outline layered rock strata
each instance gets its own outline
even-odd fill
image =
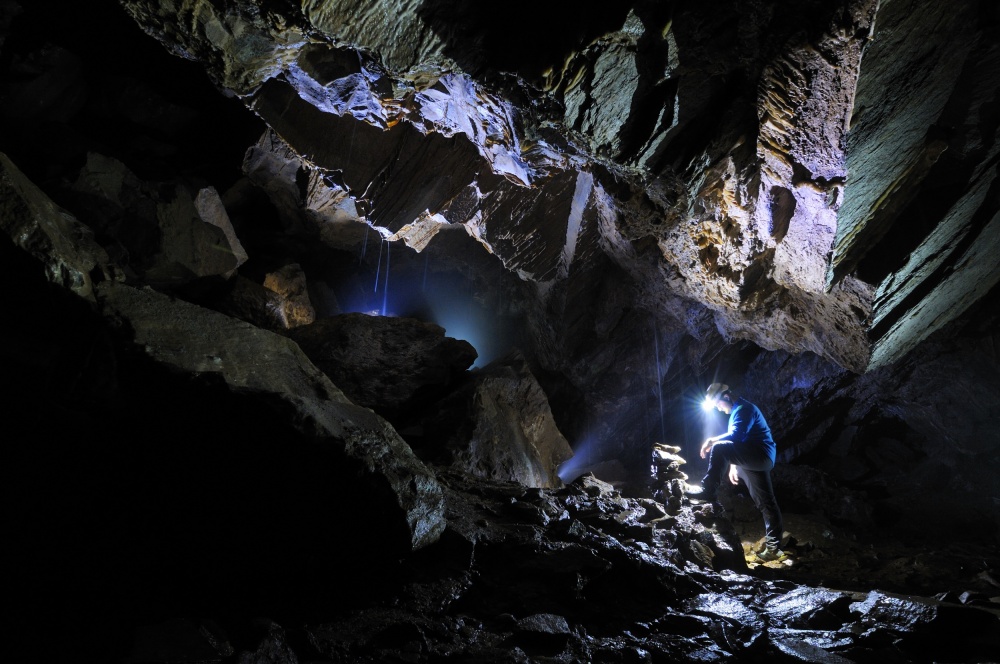
[[[509,90],[470,75],[490,71],[488,58],[477,71],[463,70],[458,62],[480,62],[485,56],[460,57],[438,17],[396,12],[399,28],[392,39],[376,29],[387,8],[371,7],[347,22],[354,8],[345,3],[314,3],[288,15],[196,4],[177,15],[152,3],[126,2],[127,10],[166,44],[202,61],[217,83],[242,97],[294,150],[351,195],[365,220],[393,236],[405,227],[433,228],[435,223],[462,224],[512,271],[547,290],[590,254],[607,254],[651,290],[666,290],[709,306],[724,334],[751,339],[766,347],[813,351],[860,371],[868,361],[862,321],[867,317],[869,291],[852,284],[823,293],[823,265],[832,241],[844,163],[840,145],[850,108],[852,86],[872,8],[863,2],[844,15],[825,13],[812,28],[819,38],[788,42],[780,53],[754,42],[757,18],[740,16],[753,26],[743,36],[757,60],[718,72],[717,100],[692,89],[705,36],[686,21],[643,6],[622,17],[623,23],[550,71],[544,103],[528,108],[513,100],[539,94],[526,86]],[[721,122],[721,139],[710,145],[698,144],[704,130],[691,114],[709,108]],[[760,75],[764,81],[758,101],[751,88],[740,88],[735,98],[721,97],[725,78]],[[643,238],[655,239],[659,255],[644,258]],[[663,103],[660,123],[639,119]],[[670,108],[683,109],[672,126]],[[431,20],[431,32],[418,28]],[[756,130],[752,112],[762,119]]]

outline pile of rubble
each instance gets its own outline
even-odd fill
[[[654,498],[664,503],[669,514],[675,514],[679,512],[684,494],[684,490],[688,475],[679,468],[688,462],[680,455],[681,447],[656,442],[653,447],[650,471],[649,492]]]
[[[398,582],[391,591],[374,592],[365,604],[331,608],[320,623],[307,625],[277,614],[249,626],[228,626],[222,619],[186,625],[188,643],[214,643],[218,656],[199,660],[221,662],[238,652],[240,662],[435,662],[617,662],[754,660],[777,657],[781,661],[908,661],[943,658],[953,661],[977,661],[1000,648],[997,610],[935,600],[801,586],[788,581],[769,581],[733,568],[742,565],[742,552],[715,506],[682,502],[674,515],[652,498],[625,498],[610,485],[588,474],[560,489],[529,489],[512,483],[486,482],[452,470],[439,471],[446,494],[448,527],[439,542],[388,571]],[[162,662],[155,652],[178,642],[181,622],[145,627],[127,662]]]

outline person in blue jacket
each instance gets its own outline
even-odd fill
[[[693,489],[691,493],[696,497],[713,502],[717,501],[717,491],[727,470],[730,482],[737,484],[741,475],[756,506],[762,514],[765,527],[765,548],[755,555],[762,561],[775,561],[786,557],[780,548],[783,529],[782,516],[774,493],[770,473],[776,460],[776,446],[769,427],[760,409],[752,403],[733,394],[726,384],[714,383],[706,390],[705,409],[714,408],[729,415],[728,430],[722,434],[706,439],[701,448],[700,455],[709,459],[709,465],[699,490]]]

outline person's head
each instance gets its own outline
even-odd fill
[[[730,415],[733,408],[733,396],[728,385],[716,382],[710,385],[706,392],[705,405],[707,410],[713,408]]]

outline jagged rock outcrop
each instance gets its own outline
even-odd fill
[[[42,265],[48,280],[71,290],[83,298],[94,299],[94,279],[109,279],[114,272],[107,254],[94,239],[93,231],[57,205],[26,177],[6,155],[0,153],[0,192],[2,196],[2,208],[0,212],[0,227],[18,247],[32,255]]]
[[[1000,190],[996,162],[999,146],[995,103],[1000,77],[1000,61],[996,46],[1000,32],[1000,17],[995,6],[967,1],[945,9],[932,3],[881,2],[876,21],[876,32],[865,51],[846,146],[848,179],[838,220],[837,238],[829,264],[828,281],[835,281],[856,270],[876,288],[870,329],[874,344],[871,367],[884,366],[905,356],[916,344],[961,314],[1000,280],[996,262],[982,252],[995,252],[1000,232]]]
[[[929,2],[677,3],[488,6],[440,0],[411,3],[249,0],[75,4],[0,0],[2,194],[0,252],[11,289],[0,345],[10,426],[12,604],[23,616],[11,640],[15,660],[57,659],[70,652],[110,659],[139,659],[272,660],[606,659],[932,659],[980,661],[997,651],[996,417],[996,248],[997,6],[984,0],[938,7]],[[522,347],[533,377],[509,371],[484,395],[531,401],[552,440],[564,435],[579,462],[622,490],[593,476],[557,489],[531,489],[432,465],[428,435],[415,421],[389,423],[346,399],[282,332],[313,316],[363,311],[431,319],[490,359]],[[692,415],[693,403],[719,377],[762,406],[778,438],[781,462],[773,474],[786,521],[788,564],[745,565],[744,558],[761,534],[759,514],[739,487],[726,487],[721,505],[689,505],[677,487],[677,459],[665,459],[663,496],[648,496],[650,447],[657,440],[698,466],[697,443],[723,424]],[[105,155],[138,204],[123,207],[103,174],[88,188],[87,154]],[[201,226],[226,260],[172,233]],[[477,423],[522,441],[511,421],[472,410]],[[175,252],[196,269],[141,270]],[[225,215],[235,236],[223,239],[202,220]],[[153,208],[170,211],[162,254]],[[198,191],[212,199],[195,216]],[[491,467],[510,468],[505,449]]]
[[[635,376],[607,377],[593,367],[642,366],[654,358],[688,356],[688,360],[651,373],[653,403],[677,403],[669,384],[712,357],[678,350],[747,338],[762,348],[814,353],[857,373],[891,362],[994,285],[1000,275],[992,259],[996,170],[990,166],[996,116],[987,100],[997,89],[995,58],[988,46],[996,21],[976,24],[968,16],[993,16],[979,1],[968,0],[946,17],[947,31],[930,28],[946,10],[926,8],[900,19],[901,4],[856,0],[842,7],[810,2],[810,11],[725,2],[681,8],[648,2],[593,11],[532,59],[495,49],[500,29],[477,10],[455,11],[444,1],[391,10],[379,3],[311,2],[302,6],[193,3],[178,10],[151,0],[124,0],[124,9],[167,48],[199,61],[216,84],[241,98],[270,128],[244,161],[247,175],[273,201],[287,230],[360,257],[358,266],[377,273],[394,242],[428,252],[446,228],[462,228],[485,249],[478,269],[459,273],[474,282],[473,300],[502,300],[503,280],[481,279],[491,262],[520,282],[518,315],[527,319],[516,345],[549,374],[541,380],[571,410],[575,436],[595,436],[616,456],[614,440],[657,435],[653,417],[608,415],[638,406],[620,396],[644,392]],[[907,263],[895,259],[891,270],[872,270],[878,256],[898,252],[895,242],[878,242],[898,214],[880,199],[904,200],[943,170],[911,169],[909,156],[887,170],[876,167],[891,132],[911,146],[932,124],[960,126],[945,153],[969,187],[952,177],[953,212],[927,217],[913,237],[928,241]],[[910,81],[906,95],[920,95],[918,79],[941,91],[896,112],[878,100],[896,71]],[[934,83],[960,70],[970,91]],[[921,79],[927,49],[938,54],[929,78]],[[315,266],[304,266],[309,282],[318,282]],[[882,212],[858,213],[866,200]],[[851,176],[871,165],[880,175]],[[380,248],[365,254],[370,234]],[[613,361],[601,347],[619,348]],[[382,30],[388,14],[396,28]]]
[[[646,7],[627,16],[622,29],[594,42],[578,59],[566,63],[576,73],[553,85],[552,101],[565,103],[563,122],[594,142],[592,149],[571,144],[541,122],[558,119],[541,109],[527,113],[459,68],[449,69],[447,56],[417,77],[422,57],[436,58],[453,48],[448,33],[420,32],[421,15],[399,14],[400,35],[421,35],[414,44],[387,43],[375,27],[382,10],[370,7],[341,34],[350,3],[316,3],[275,23],[277,15],[248,14],[236,6],[217,11],[202,3],[178,16],[151,3],[129,2],[124,6],[151,32],[203,60],[218,83],[240,95],[299,154],[322,173],[336,173],[335,192],[348,191],[369,222],[393,234],[426,218],[463,224],[514,273],[544,286],[567,276],[574,261],[583,259],[588,226],[614,259],[635,261],[633,243],[647,237],[657,239],[662,266],[635,275],[710,306],[727,334],[752,338],[766,347],[810,349],[860,371],[868,359],[861,321],[868,317],[866,291],[853,286],[825,295],[821,269],[804,272],[803,265],[822,263],[832,241],[835,218],[824,201],[843,173],[837,143],[843,130],[832,137],[805,112],[817,106],[843,119],[849,114],[849,87],[863,41],[855,37],[870,21],[870,4],[860,3],[850,16],[824,16],[814,29],[830,31],[829,43],[805,44],[785,60],[792,72],[809,70],[801,82],[772,73],[772,95],[762,98],[763,127],[774,127],[770,144],[762,140],[756,160],[771,164],[762,172],[740,134],[751,130],[739,116],[751,110],[747,99],[715,104],[730,108],[724,131],[733,143],[703,152],[691,145],[686,162],[666,168],[672,136],[662,126],[653,147],[660,186],[643,195],[632,177],[606,162],[595,177],[584,165],[625,142],[642,144],[642,135],[620,136],[638,117],[623,118],[604,97],[633,98],[624,108],[660,102],[685,77],[667,67],[658,84],[644,79],[655,61],[697,60],[701,46],[683,23]],[[795,186],[787,153],[811,167],[826,185]],[[303,19],[335,41],[329,45],[304,42]],[[354,44],[385,53],[380,63],[339,44]],[[688,109],[686,80],[667,104]],[[811,54],[823,49],[844,61],[828,63]],[[235,48],[249,39],[258,43],[253,55]],[[237,37],[213,39],[211,25]],[[694,38],[690,57],[676,44]],[[693,131],[687,111],[677,127]],[[650,63],[637,46],[649,42]],[[693,107],[714,105],[696,95]],[[817,326],[831,330],[820,343]],[[853,30],[841,29],[840,20],[852,22]],[[748,74],[755,75],[762,64],[752,63]],[[702,171],[682,173],[697,162]],[[796,194],[817,202],[795,202]]]
[[[938,659],[976,660],[996,648],[996,616],[972,602],[907,597],[883,592],[796,587],[784,580],[769,581],[735,572],[721,579],[684,550],[711,551],[698,534],[671,530],[644,501],[625,498],[590,475],[558,490],[526,490],[523,486],[472,479],[458,472],[443,473],[450,526],[438,544],[407,563],[400,594],[388,602],[375,601],[310,625],[283,624],[279,619],[258,620],[228,637],[216,624],[187,624],[182,632],[175,621],[151,626],[142,631],[145,654],[153,642],[178,652],[203,653],[209,661],[221,661],[224,652],[238,652],[244,659],[267,656],[272,661],[380,662],[398,658],[418,662],[454,659],[481,661],[622,661],[642,656],[680,661],[755,660],[780,657],[795,661],[847,662],[873,657],[907,660]]]
[[[230,277],[248,257],[235,233],[218,193],[213,187],[204,187],[194,193],[185,184],[143,183],[120,161],[91,152],[72,189],[80,196],[75,202],[91,227],[115,253],[114,260],[133,280],[163,288],[175,288],[197,279],[212,276]]]
[[[287,409],[291,422],[307,436],[361,466],[385,495],[372,494],[368,497],[393,505],[401,522],[386,524],[392,529],[405,528],[409,545],[417,549],[434,541],[443,530],[441,494],[433,473],[424,467],[389,424],[371,412],[352,403],[306,357],[296,345],[272,333],[201,308],[149,291],[119,285],[100,288],[99,299],[103,313],[127,327],[135,344],[152,360],[188,374],[216,376],[234,391],[272,404],[276,410]]]
[[[561,486],[559,467],[573,456],[573,450],[554,422],[545,393],[529,370],[523,357],[515,354],[478,369],[446,398],[435,404],[421,418],[423,443],[418,446],[418,453],[426,455],[438,464],[458,469],[488,480],[515,482],[529,487],[544,488]]]

